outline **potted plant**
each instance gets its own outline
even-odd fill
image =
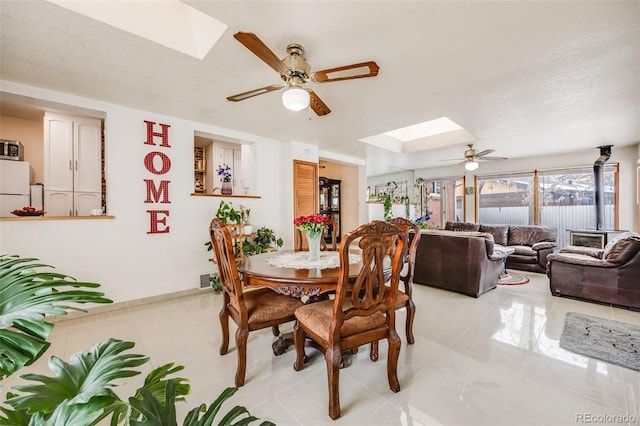
[[[392,195],[389,191],[382,196],[383,201],[384,215],[384,221],[388,221],[392,219]]]
[[[282,238],[276,237],[274,231],[266,227],[260,227],[256,233],[257,235],[254,239],[254,243],[262,247],[262,252],[266,251],[270,249],[275,245],[275,249],[283,246],[283,242]]]
[[[240,211],[233,209],[232,202],[228,203],[222,200],[219,205],[218,209],[216,213],[216,217],[222,221],[225,225],[234,224],[240,224],[242,220],[242,216]]]
[[[247,208],[242,205],[240,207],[241,222],[243,226],[243,234],[247,235],[252,233],[252,227],[250,221],[250,215],[251,209]]]
[[[73,355],[69,364],[53,356],[49,363],[57,375],[24,374],[21,378],[40,383],[14,386],[19,393],[7,392],[6,406],[0,406],[0,425],[96,425],[110,418],[111,424],[138,425],[177,425],[175,402],[184,401],[190,390],[188,379],[170,376],[185,368],[170,362],[152,370],[146,377],[142,386],[130,398],[120,398],[113,390],[117,380],[141,374],[136,368],[148,362],[149,357],[125,352],[134,347],[135,343],[109,338],[88,352],[79,352]],[[47,338],[56,323],[46,322],[46,315],[63,315],[72,310],[85,311],[72,305],[78,303],[112,303],[103,294],[89,289],[100,287],[95,283],[79,282],[67,275],[37,270],[49,266],[32,262],[38,259],[0,255],[0,373],[0,380],[38,360],[50,345]],[[184,420],[183,425],[211,426],[224,401],[236,392],[237,388],[230,387],[224,390],[209,407],[202,403],[189,412]],[[219,424],[248,424],[256,420],[244,407],[236,406],[225,415]],[[270,421],[261,425],[273,425]]]

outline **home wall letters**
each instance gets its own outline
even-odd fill
[[[169,195],[169,186],[170,180],[160,180],[158,184],[152,179],[143,179],[146,186],[146,199],[144,202],[148,204],[153,203],[170,204]],[[164,175],[170,171],[171,167],[171,161],[169,156],[163,152],[159,151],[149,151],[144,158],[144,163],[146,170],[155,175]],[[158,124],[162,130],[159,133],[154,131],[155,122],[145,120],[147,133],[147,137],[144,144],[156,147],[170,149],[168,129],[171,126],[167,124]],[[170,215],[169,209],[155,209],[146,211],[149,215],[149,228],[146,234],[158,234],[170,232],[170,227],[167,223],[167,219]],[[153,141],[156,137],[162,139],[159,146]]]

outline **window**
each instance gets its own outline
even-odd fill
[[[444,229],[446,221],[464,221],[464,177],[454,178],[446,178],[430,179],[426,180],[424,185],[417,187],[418,203],[418,216],[421,217],[429,216],[429,221],[434,225]]]
[[[539,202],[538,221],[540,225],[558,228],[558,245],[562,247],[569,243],[566,230],[573,229],[596,229],[595,187],[593,167],[583,167],[579,168],[539,171],[538,194]],[[618,189],[616,184],[618,168],[617,164],[605,164],[603,170],[604,206],[603,229],[616,229],[616,206],[615,202]]]
[[[534,225],[534,172],[527,173],[478,177],[476,190],[478,205],[478,223],[491,224]]]
[[[595,187],[593,166],[543,170],[521,173],[477,177],[478,216],[476,222],[485,224],[536,225],[558,228],[558,246],[562,247],[568,243],[567,229],[596,229]],[[605,164],[603,170],[604,206],[603,229],[617,229],[617,219],[616,202],[618,190],[618,164]]]

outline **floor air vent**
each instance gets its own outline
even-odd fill
[[[204,275],[200,275],[200,279],[199,288],[201,289],[210,288],[210,274],[202,274]]]

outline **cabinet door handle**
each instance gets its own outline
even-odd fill
[[[72,160],[69,160],[69,170],[73,170],[72,165]]]
[[[69,216],[73,216],[73,213],[71,209],[69,211]]]
[[[77,172],[78,168],[77,163],[78,163],[76,159],[75,162],[75,169]]]

